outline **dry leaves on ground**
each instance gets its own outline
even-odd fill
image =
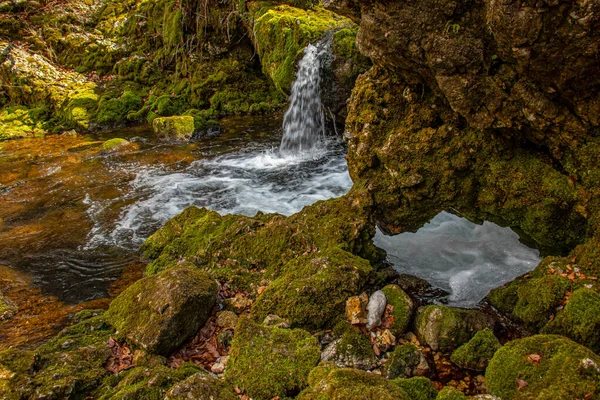
[[[133,354],[130,349],[126,344],[120,345],[116,339],[111,337],[106,344],[111,350],[111,354],[108,359],[104,366],[108,371],[113,373],[117,373],[124,370],[129,369],[134,367],[133,360]]]

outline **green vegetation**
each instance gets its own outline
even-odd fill
[[[477,370],[484,370],[495,353],[501,346],[501,344],[490,329],[485,329],[476,333],[470,341],[460,347],[452,353],[451,358],[453,362],[461,367]]]
[[[382,290],[386,297],[387,303],[393,307],[391,314],[394,318],[394,323],[390,329],[393,335],[397,336],[405,333],[408,328],[413,316],[414,309],[414,305],[411,299],[401,288],[396,285],[387,285]]]

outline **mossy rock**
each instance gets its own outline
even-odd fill
[[[196,333],[205,323],[216,303],[217,291],[216,285],[206,272],[187,266],[180,266],[152,276],[141,279],[128,288],[111,302],[107,315],[108,321],[132,342],[150,352],[163,355],[167,355]]]
[[[125,139],[119,138],[115,138],[107,140],[103,143],[101,148],[101,152],[105,154],[109,154],[120,153],[128,151],[134,151],[140,148],[138,145],[130,142]]]
[[[580,288],[572,293],[564,309],[558,312],[555,318],[541,329],[540,333],[563,335],[591,349],[596,353],[600,353],[600,294],[592,290],[585,288]]]
[[[451,352],[459,346],[469,341],[476,332],[486,328],[493,328],[494,324],[494,320],[488,315],[480,311],[454,308],[445,306],[429,305],[418,310],[415,323],[417,335],[422,342],[430,346],[433,350],[437,350],[445,352]]]
[[[559,399],[595,399],[600,397],[600,358],[589,349],[561,336],[555,335],[536,335],[529,337],[509,342],[496,352],[489,364],[486,371],[486,380],[488,389],[491,394],[500,397],[505,400],[520,399],[542,400]]]
[[[539,329],[545,325],[571,286],[571,282],[567,279],[559,276],[549,275],[539,278],[531,279],[526,281],[518,287],[517,292],[518,299],[513,310],[513,316],[529,325]]]
[[[334,362],[338,366],[347,367],[365,370],[373,370],[380,364],[375,354],[370,341],[359,329],[345,321],[341,321],[334,327],[333,332],[334,336],[338,338],[327,347],[321,355],[321,360]]]
[[[327,249],[327,250],[300,257],[291,261],[282,268],[287,272],[271,283],[268,287],[257,299],[252,308],[252,315],[255,320],[262,321],[268,314],[275,314],[290,321],[292,326],[313,329],[321,328],[329,321],[343,312],[347,298],[358,293],[372,269],[368,261],[338,248]]]
[[[437,395],[436,400],[467,400],[467,396],[464,393],[457,389],[451,386],[445,386]]]
[[[300,400],[321,400],[330,399],[361,400],[365,399],[374,400],[409,400],[412,398],[398,385],[385,379],[379,375],[359,370],[348,368],[338,368],[331,363],[324,363],[311,371],[309,378],[309,383],[310,387],[302,392],[297,398]]]
[[[0,397],[8,399],[37,398],[84,398],[92,394],[102,381],[110,373],[103,367],[110,354],[110,350],[106,343],[109,338],[115,334],[114,330],[106,321],[104,315],[99,315],[85,320],[77,324],[67,327],[58,335],[34,351],[27,351],[12,349],[0,352],[0,370],[4,372],[0,377]]]
[[[117,125],[126,123],[128,120],[128,115],[138,111],[142,108],[142,100],[138,95],[130,91],[126,91],[118,98],[114,98],[102,99],[99,104],[96,118],[96,122],[100,125]]]
[[[172,117],[162,117],[154,118],[152,122],[152,126],[155,133],[159,138],[175,140],[190,140],[195,129],[194,120],[193,116],[174,116]]]
[[[393,335],[397,337],[405,333],[409,326],[414,312],[414,304],[411,298],[397,285],[387,285],[382,290],[385,295],[387,300],[387,304],[393,306],[391,314],[394,318],[394,322],[390,329]]]
[[[247,318],[240,318],[236,328],[225,375],[227,380],[240,388],[244,388],[249,396],[258,400],[267,400],[277,396],[284,397],[290,397],[298,393],[308,385],[308,374],[318,363],[320,356],[320,350],[316,339],[307,332],[299,329],[282,329],[274,327],[268,327],[253,322]]]
[[[497,350],[502,346],[491,330],[486,328],[476,333],[471,340],[454,351],[451,356],[451,360],[460,367],[483,371]]]
[[[117,400],[121,399],[142,400],[163,400],[171,387],[175,384],[184,380],[188,377],[203,371],[198,366],[186,363],[182,366],[175,369],[164,366],[157,366],[152,368],[142,367],[138,367],[121,372],[118,376],[112,376],[106,379],[102,387],[98,389],[97,396],[98,400]]]
[[[199,400],[236,400],[240,398],[235,394],[233,386],[229,385],[227,382],[205,372],[200,372],[188,377],[188,378],[173,385],[164,398],[166,400],[186,400],[190,399]]]
[[[438,395],[438,392],[433,384],[431,380],[425,377],[413,377],[408,379],[404,378],[398,378],[393,380],[392,382],[403,389],[408,395],[411,400],[436,400],[436,396]]]
[[[413,344],[398,345],[389,356],[387,363],[385,366],[384,375],[387,379],[404,378],[409,378],[415,375],[415,369],[424,359],[424,357],[417,347]]]

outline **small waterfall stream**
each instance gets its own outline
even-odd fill
[[[281,155],[298,154],[312,151],[324,137],[325,132],[324,113],[320,98],[320,90],[322,63],[330,52],[331,44],[331,38],[327,37],[316,45],[309,44],[305,49],[304,55],[300,62],[296,80],[292,86],[290,98],[290,105],[284,117],[283,126],[283,135],[280,149]]]

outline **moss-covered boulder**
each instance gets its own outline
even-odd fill
[[[137,112],[141,109],[143,104],[140,96],[130,91],[126,91],[119,97],[102,98],[99,103],[96,118],[96,123],[102,126],[112,126],[125,124],[128,120],[128,115]]]
[[[491,330],[487,328],[477,332],[469,342],[461,346],[452,353],[451,360],[460,367],[483,371],[497,350],[502,346]]]
[[[436,400],[467,400],[467,396],[462,392],[456,388],[451,386],[445,386],[437,395]]]
[[[438,393],[433,384],[431,380],[425,377],[415,377],[411,378],[398,378],[393,380],[393,383],[401,387],[407,394],[411,400],[435,400]]]
[[[384,371],[384,376],[389,379],[402,378],[408,378],[425,373],[428,369],[428,364],[426,359],[422,352],[412,343],[403,345],[397,346],[389,356]]]
[[[203,326],[216,303],[217,292],[216,283],[204,272],[188,266],[181,266],[150,277],[143,278],[132,285],[111,302],[107,315],[108,321],[132,342],[148,351],[159,354],[167,355],[196,333]]]
[[[307,332],[299,329],[282,329],[274,327],[268,327],[253,322],[247,318],[241,318],[237,325],[225,374],[227,380],[239,387],[245,389],[247,394],[257,400],[267,400],[277,396],[288,397],[298,393],[308,385],[308,374],[319,362],[320,350],[316,339]]]
[[[563,309],[557,313],[555,318],[541,329],[541,333],[556,334],[566,336],[575,341],[588,347],[597,353],[600,353],[600,293],[586,288],[580,288],[572,293]]]
[[[257,299],[252,308],[252,316],[258,321],[262,321],[268,314],[275,314],[288,319],[293,327],[316,328],[321,328],[329,321],[344,311],[345,304],[348,297],[358,293],[372,269],[368,261],[338,248],[334,248],[300,257],[291,261],[284,266],[285,274],[272,282],[268,287]]]
[[[125,139],[119,138],[114,138],[106,141],[102,144],[101,149],[102,154],[111,154],[127,152],[131,151],[135,151],[139,149],[139,145],[135,143],[130,142]]]
[[[299,400],[343,399],[348,400],[376,399],[381,400],[407,400],[411,399],[407,393],[399,386],[385,379],[379,375],[348,368],[338,368],[331,363],[324,363],[311,371],[309,378],[309,387],[298,396]]]
[[[529,325],[539,329],[546,324],[558,305],[564,297],[571,284],[568,279],[559,276],[549,275],[543,277],[529,280],[518,287],[517,292],[518,299],[513,311],[515,317]]]
[[[486,328],[493,328],[494,324],[493,318],[481,311],[453,308],[445,306],[430,305],[419,309],[417,313],[417,317],[415,322],[416,332],[421,342],[430,346],[433,350],[437,350],[445,352],[451,352],[459,346],[469,341],[476,332]]]
[[[113,328],[107,323],[103,314],[85,320],[77,324],[67,327],[58,335],[34,351],[27,351],[12,349],[0,352],[0,398],[12,399],[33,398],[84,398],[91,395],[109,373],[103,366],[112,352],[105,342],[115,333]]]
[[[391,314],[394,319],[393,325],[391,326],[390,330],[395,337],[405,333],[412,319],[414,311],[414,304],[411,298],[397,285],[387,285],[382,290],[385,295],[387,300],[387,304],[393,307]]]
[[[340,321],[333,330],[334,337],[338,338],[326,347],[321,355],[321,360],[334,362],[336,366],[343,367],[347,367],[365,370],[371,370],[377,367],[379,363],[368,337],[363,334],[359,329],[351,325],[345,321]]]
[[[152,122],[152,126],[155,133],[159,138],[175,140],[189,140],[194,132],[195,128],[193,116],[173,116],[171,117],[161,117],[155,118]]]
[[[186,400],[190,399],[201,400],[237,400],[238,398],[234,391],[233,386],[229,385],[227,382],[205,372],[199,372],[177,383],[167,392],[164,398],[166,400]]]
[[[538,335],[509,342],[497,351],[487,367],[486,374],[487,387],[491,394],[506,400],[517,399],[591,399],[600,397],[600,358],[590,350],[564,337],[555,335]]]
[[[185,364],[178,368],[174,369],[163,366],[156,366],[151,368],[145,367],[138,367],[122,372],[118,375],[107,378],[97,392],[97,398],[100,400],[117,400],[121,399],[140,400],[164,400],[167,392],[174,384],[202,371],[200,368],[192,364]]]

